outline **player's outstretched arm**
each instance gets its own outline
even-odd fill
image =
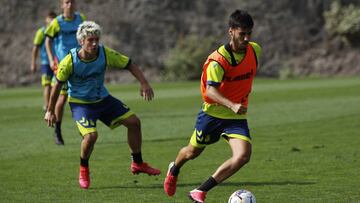
[[[141,87],[140,88],[140,94],[146,101],[150,101],[153,99],[154,95],[153,89],[152,88],[146,79],[142,72],[138,67],[138,66],[134,64],[130,64],[128,68],[128,69],[132,74],[140,83]]]

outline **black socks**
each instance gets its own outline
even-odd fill
[[[132,161],[138,164],[141,164],[143,162],[142,157],[142,156],[141,152],[137,153],[131,153],[131,155]]]
[[[215,179],[211,176],[210,176],[208,180],[203,183],[202,184],[198,189],[199,190],[207,192],[208,191],[214,187],[218,184]]]
[[[80,156],[80,165],[84,167],[88,167],[88,163],[89,159],[82,159]]]
[[[55,122],[55,133],[57,134],[61,134],[61,121],[59,122]]]
[[[174,164],[170,169],[170,173],[174,176],[178,176],[179,172],[180,172],[180,168],[179,168]]]

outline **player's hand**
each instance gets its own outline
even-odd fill
[[[44,119],[47,123],[47,126],[50,127],[54,127],[54,125],[56,121],[56,117],[54,113],[55,112],[47,111],[46,112],[44,118]]]
[[[52,65],[51,68],[53,71],[55,75],[57,72],[58,67],[57,63],[54,63],[53,67]]]
[[[53,70],[54,66],[54,61],[53,60],[49,60],[49,65],[52,70]]]
[[[242,105],[238,103],[236,104],[234,104],[231,108],[231,110],[238,114],[243,115],[241,114],[246,114],[247,112],[247,107]]]
[[[50,61],[49,62],[50,67],[54,73],[56,74],[58,66],[57,62],[54,60]]]
[[[30,69],[32,73],[35,73],[36,71],[36,64],[31,64],[31,65]]]
[[[154,94],[153,90],[149,84],[143,84],[145,85],[141,85],[140,94],[144,99],[144,100],[149,101],[151,101],[153,99],[154,95]]]

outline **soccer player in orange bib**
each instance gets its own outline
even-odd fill
[[[230,42],[220,47],[209,55],[204,65],[201,80],[201,92],[203,100],[202,108],[198,115],[194,130],[188,145],[182,148],[179,152],[174,162],[171,162],[164,183],[164,187],[165,193],[169,196],[173,196],[176,191],[176,184],[180,169],[188,160],[194,159],[200,155],[208,145],[215,143],[222,137],[228,142],[232,152],[232,157],[219,166],[215,172],[204,182],[200,186],[189,192],[188,196],[193,201],[201,203],[205,202],[205,198],[208,191],[234,174],[250,160],[251,152],[251,138],[246,117],[248,106],[248,97],[250,93],[261,53],[261,47],[256,43],[250,41],[253,25],[254,25],[252,17],[245,11],[241,10],[236,10],[230,16],[228,33],[230,37]]]

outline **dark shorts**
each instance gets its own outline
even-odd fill
[[[41,67],[41,73],[47,75],[47,76],[51,76],[52,78],[53,74],[54,74],[52,69],[51,69],[49,64],[42,64]]]
[[[41,67],[41,82],[42,86],[50,85],[52,80],[53,74],[54,76],[53,72],[48,64],[42,64]]]
[[[97,132],[96,128],[96,124],[97,120],[101,121],[109,127],[113,129],[120,125],[121,121],[129,117],[134,114],[128,107],[119,100],[110,95],[105,98],[99,102],[86,104],[68,102],[72,112],[72,116],[78,127],[81,134],[84,135],[89,134],[87,133]]]
[[[195,147],[201,148],[207,145],[212,144],[218,141],[222,137],[226,139],[231,138],[236,138],[251,142],[251,138],[248,126],[246,119],[222,119],[210,116],[202,111],[200,111],[198,115],[194,131],[191,138],[190,143]]]

